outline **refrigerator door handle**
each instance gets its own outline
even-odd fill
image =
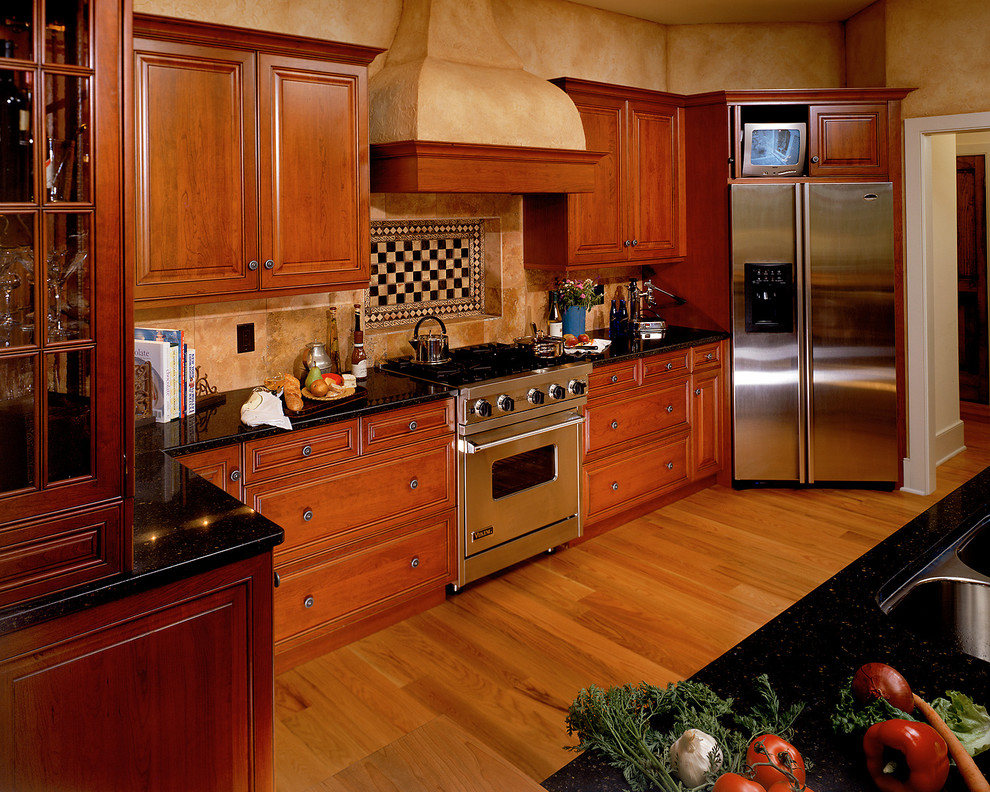
[[[813,340],[811,336],[811,285],[810,215],[809,211],[810,185],[806,184],[795,184],[795,211],[797,292],[798,364],[799,394],[799,459],[800,481],[810,484],[814,483],[813,451],[812,412],[812,360],[811,349]]]

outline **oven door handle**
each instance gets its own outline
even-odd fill
[[[585,420],[584,416],[576,413],[570,413],[565,420],[559,421],[555,420],[552,424],[524,432],[515,432],[498,437],[490,442],[476,443],[471,438],[463,438],[463,450],[469,454],[479,453],[494,447],[566,428],[583,424]]]

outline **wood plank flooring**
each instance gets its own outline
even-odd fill
[[[990,423],[966,422],[967,450],[938,467],[938,490],[930,496],[860,490],[733,490],[716,486],[639,518],[574,548],[528,562],[467,587],[434,609],[277,676],[276,681],[276,783],[278,792],[320,792],[368,773],[365,758],[398,740],[423,752],[442,751],[443,742],[429,735],[451,731],[488,748],[534,781],[541,781],[573,758],[563,720],[568,706],[582,687],[648,680],[659,685],[689,676],[990,463]],[[442,768],[446,758],[429,754],[423,762]],[[424,788],[471,789],[458,783]]]

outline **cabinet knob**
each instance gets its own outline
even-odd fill
[[[673,362],[667,362],[665,367],[667,371],[668,371],[672,370],[673,366]]]
[[[628,247],[632,244],[630,239],[629,241],[628,239],[624,241],[624,246]]]
[[[668,462],[666,465],[667,469],[669,470],[673,470],[674,466],[673,462]]]
[[[307,457],[311,455],[312,451],[312,450],[311,446],[307,445],[303,447],[301,452],[304,457]]]
[[[411,490],[415,490],[418,486],[418,480],[414,478],[410,481],[409,486]]]
[[[420,559],[417,557],[413,557],[411,560],[410,564],[413,569],[417,568],[418,567],[420,563]]]
[[[638,241],[637,239],[633,239],[631,243],[633,247],[638,245]]]
[[[414,431],[418,428],[418,424],[416,420],[409,421],[408,428],[410,431]]]
[[[705,359],[709,361],[711,361],[714,357],[714,353],[710,352],[705,355]]]
[[[674,409],[673,406],[674,405],[667,405],[666,410],[667,413],[672,413]]]
[[[611,488],[613,491],[617,491],[619,487],[618,482],[614,482],[611,484]]]
[[[811,158],[811,162],[816,164],[819,162],[819,158],[818,156],[814,156]]]
[[[611,429],[613,429],[614,430],[618,428],[618,422],[615,420],[613,420],[610,425]]]
[[[313,513],[311,509],[308,509],[303,512],[302,519],[307,522],[312,520],[313,516]]]
[[[268,270],[272,270],[274,267],[274,263],[272,259],[269,259],[264,262],[264,267]]]
[[[611,377],[610,381],[614,384],[618,382],[618,376],[614,374]]]
[[[307,596],[303,602],[305,608],[312,608],[315,603],[315,599],[311,596]]]
[[[250,260],[247,266],[249,270],[253,271],[257,270],[259,266],[259,262],[256,260]]]
[[[230,472],[229,477],[230,481],[235,482],[239,481],[240,477],[240,472],[236,468]]]
[[[702,392],[700,388],[696,388],[694,392],[696,396],[700,396]]]

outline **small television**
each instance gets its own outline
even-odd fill
[[[786,123],[747,123],[743,125],[743,159],[741,176],[804,176],[807,133],[806,123]]]

